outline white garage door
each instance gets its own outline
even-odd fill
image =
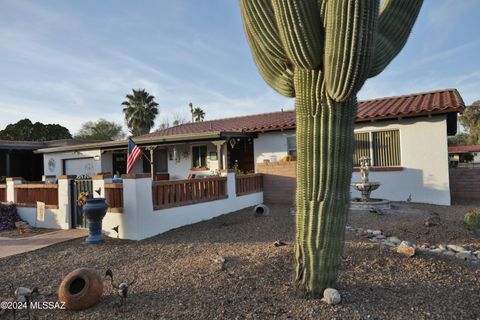
[[[96,174],[95,167],[95,162],[93,158],[83,158],[81,159],[66,159],[65,162],[65,174],[68,175],[85,175],[92,176]]]

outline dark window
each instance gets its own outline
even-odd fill
[[[206,168],[207,166],[207,147],[205,146],[193,146],[192,149],[192,167],[197,168]]]
[[[296,137],[294,136],[290,136],[288,137],[287,138],[287,151],[288,155],[293,156],[291,157],[296,157],[297,153],[296,142]]]

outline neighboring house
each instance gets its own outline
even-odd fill
[[[450,205],[447,135],[455,135],[457,128],[457,113],[464,110],[464,102],[456,89],[446,89],[432,92],[418,93],[402,96],[377,99],[359,102],[355,131],[355,152],[353,156],[356,166],[360,157],[366,155],[372,158],[371,180],[381,181],[382,185],[372,196],[395,200],[405,200],[411,196],[412,201]],[[272,163],[296,157],[295,134],[295,111],[282,111],[269,113],[183,124],[134,138],[135,142],[144,150],[146,156],[134,168],[135,173],[149,172],[169,174],[169,179],[185,179],[190,175],[211,175],[224,168],[237,168],[245,172],[255,172],[266,163]],[[43,153],[45,175],[95,174],[99,172],[125,173],[127,141],[108,142],[40,149],[36,152]],[[358,173],[353,173],[352,180],[360,180]],[[149,157],[153,158],[152,168],[148,161]],[[288,188],[280,192],[292,192]],[[288,194],[284,199],[292,200]]]
[[[63,140],[41,141],[18,141],[0,140],[0,177],[21,177],[24,179],[32,181],[41,181],[44,170],[43,155],[34,153],[35,150],[44,148],[64,146],[78,144],[83,144],[86,142],[73,139],[61,139]]]
[[[470,145],[468,146],[452,146],[448,147],[448,151],[450,162],[453,166],[463,165],[467,162],[474,166],[480,163],[480,145]],[[470,153],[473,157],[473,161],[465,161],[465,155]]]

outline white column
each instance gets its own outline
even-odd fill
[[[18,177],[12,177],[6,179],[7,195],[7,202],[16,202],[16,198],[15,185],[22,184],[22,178]]]
[[[59,209],[58,218],[58,223],[62,229],[71,229],[71,201],[70,197],[71,191],[71,178],[67,176],[61,176],[58,180],[58,211]]]
[[[227,177],[227,191],[228,199],[235,199],[236,197],[236,187],[235,174],[236,173],[225,170],[221,173],[221,176],[226,177]]]

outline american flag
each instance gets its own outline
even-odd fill
[[[134,165],[136,161],[140,156],[141,155],[141,151],[139,147],[130,139],[128,141],[127,166],[127,168],[126,173],[129,174],[133,168]]]

